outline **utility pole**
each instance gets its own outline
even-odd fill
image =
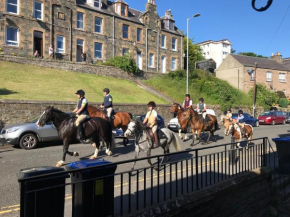
[[[254,77],[254,84],[253,99],[253,117],[255,117],[256,103],[256,90],[257,92],[256,83],[256,76],[257,66],[257,62],[255,62],[255,66]]]

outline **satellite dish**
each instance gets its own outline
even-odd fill
[[[254,70],[252,69],[254,68],[248,67],[247,70],[248,74],[252,74]]]

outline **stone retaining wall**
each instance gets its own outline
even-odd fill
[[[17,123],[21,123],[29,120],[41,114],[47,106],[53,106],[63,111],[71,111],[76,107],[76,102],[48,101],[30,101],[18,100],[0,100],[0,120],[4,121],[6,125]],[[114,107],[116,111],[126,111],[130,112],[134,115],[141,115],[147,113],[147,108],[146,104],[125,104],[115,103]],[[157,110],[160,115],[164,118],[166,126],[168,122],[174,115],[170,113],[171,105],[157,105]],[[224,113],[219,106],[212,105],[208,105],[208,107],[214,110],[218,118]],[[246,112],[251,113],[251,108],[241,107],[239,108],[233,108],[233,112],[237,112],[238,109],[242,109]],[[90,104],[97,107],[102,103],[100,102],[90,103]],[[260,112],[263,110],[261,109],[258,111]]]
[[[200,217],[249,217],[253,216],[258,217],[262,217],[269,216],[269,208],[271,196],[271,176],[272,172],[270,168],[262,168],[231,179],[229,179],[220,183],[204,189],[195,191],[195,192],[164,203],[158,206],[152,207],[133,214],[127,215],[127,217],[150,217],[156,217],[160,216],[173,217],[193,216]]]

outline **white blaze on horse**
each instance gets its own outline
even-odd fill
[[[221,116],[221,122],[222,120],[225,130],[224,128],[224,133],[227,137],[229,135],[229,131],[230,123],[231,125],[232,121],[230,121],[228,117],[224,115]]]
[[[245,130],[246,134],[244,136],[242,133],[242,128],[238,123],[232,122],[229,126],[229,134],[231,134],[234,138],[234,142],[238,142],[237,145],[238,149],[240,146],[240,142],[246,139],[247,141],[247,149],[249,144],[249,140],[253,140],[253,127],[251,125],[247,124],[245,124]]]
[[[149,134],[150,134],[143,123],[138,120],[137,121],[131,122],[129,123],[128,128],[124,134],[127,137],[135,137],[136,141],[135,142],[135,159],[137,159],[141,150],[145,152],[146,152],[147,156],[151,156],[151,150],[154,149],[154,143],[151,138]],[[166,128],[161,128],[163,129],[158,130],[159,141],[160,147],[164,148],[164,154],[166,154],[170,153],[169,150],[171,144],[173,143],[174,147],[175,147],[176,151],[180,151],[181,149],[177,138],[174,133],[170,130]],[[152,166],[151,159],[148,159],[148,163]],[[133,170],[136,163],[135,161],[132,166],[132,170]],[[168,156],[168,160],[170,160],[169,158]]]

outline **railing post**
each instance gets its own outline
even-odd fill
[[[262,150],[263,154],[262,152],[262,159],[261,157],[262,161],[261,163],[262,166],[266,166],[267,165],[266,161],[267,163],[267,152],[266,154],[267,150],[267,143],[268,139],[267,138],[263,138],[263,145]]]
[[[199,179],[198,174],[199,176],[198,169],[199,165],[198,164],[198,150],[195,151],[196,160],[195,165],[196,163],[195,167],[196,165],[196,188],[198,191],[199,187]]]

